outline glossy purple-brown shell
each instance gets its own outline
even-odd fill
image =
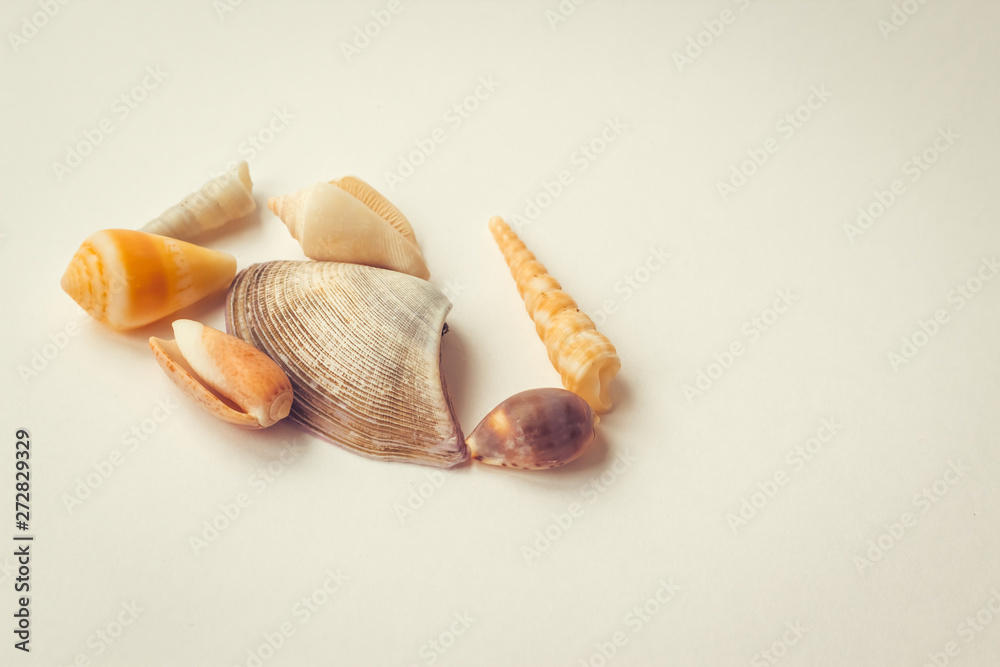
[[[560,388],[542,388],[520,392],[503,401],[484,418],[466,440],[473,458],[484,463],[506,467],[537,470],[561,466],[579,457],[595,436],[594,413],[585,400],[576,394]]]

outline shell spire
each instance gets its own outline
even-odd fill
[[[168,209],[142,227],[139,231],[185,240],[247,215],[257,208],[252,195],[252,182],[249,175],[248,164],[244,161],[231,170],[209,181],[197,191],[186,196],[182,201]]]
[[[559,373],[564,387],[581,396],[596,413],[609,411],[613,405],[607,388],[620,369],[620,360],[613,344],[602,334],[597,331],[594,323],[562,289],[560,283],[554,279],[501,217],[495,216],[489,220],[489,228],[502,253],[539,336],[546,346],[550,361]]]

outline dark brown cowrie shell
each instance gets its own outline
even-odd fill
[[[535,470],[557,467],[566,464],[580,456],[595,436],[595,418],[592,409],[584,399],[569,391],[559,388],[542,388],[520,392],[503,401],[482,420],[466,441],[473,459],[492,465]]]

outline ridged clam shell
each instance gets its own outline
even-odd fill
[[[236,273],[236,259],[231,255],[174,239],[133,230],[109,229],[91,234],[81,245],[70,262],[61,280],[62,289],[92,317],[116,329],[134,328],[153,322],[228,286]]]
[[[578,308],[577,304],[561,287],[518,237],[499,216],[489,220],[489,229],[501,250],[528,312],[535,324],[537,333],[546,346],[550,361],[559,373],[564,387],[584,398],[595,412],[607,412],[612,406],[608,386],[620,369],[620,360],[613,344],[597,330],[592,320]]]
[[[365,182],[353,177],[346,177],[338,181],[319,183],[286,195],[269,198],[268,206],[287,226],[292,237],[298,241],[306,257],[318,260],[361,264],[403,272],[427,280],[430,274],[409,223],[392,204]]]
[[[186,240],[245,216],[255,210],[256,204],[252,194],[252,183],[249,173],[248,164],[244,161],[228,172],[207,182],[199,190],[188,195],[182,201],[168,209],[142,227],[140,231]]]
[[[274,261],[250,266],[237,275],[230,290],[227,305],[227,329],[265,353],[282,368],[292,382],[295,398],[289,418],[316,434],[361,455],[379,459],[448,467],[467,461],[468,451],[449,399],[439,362],[443,323],[452,303],[430,283],[402,273],[362,265],[327,262]]]

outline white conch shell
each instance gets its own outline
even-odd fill
[[[208,182],[197,191],[186,196],[183,200],[143,226],[140,231],[186,240],[204,232],[217,228],[228,222],[245,216],[257,208],[252,193],[252,184],[249,174],[248,164],[244,161],[232,170]]]
[[[176,385],[203,408],[218,418],[241,427],[257,429],[269,427],[288,415],[293,401],[293,392],[290,381],[280,367],[262,352],[240,339],[194,321],[181,319],[173,322],[174,342],[153,337],[148,341],[160,366]]]
[[[504,256],[528,312],[535,324],[537,333],[546,346],[550,361],[559,373],[564,387],[584,398],[595,412],[606,412],[612,408],[608,386],[620,369],[620,360],[612,343],[597,331],[594,322],[579,309],[575,301],[568,295],[502,219],[498,216],[489,220],[489,228]]]
[[[182,241],[133,230],[111,229],[97,232],[89,236],[75,253],[61,280],[61,286],[90,316],[116,329],[129,329],[151,323],[228,286],[235,275],[237,264],[234,256]]]
[[[290,194],[268,199],[268,206],[287,226],[291,234],[300,244],[305,255],[311,259],[361,264],[403,272],[427,280],[430,275],[410,224],[396,208],[366,183],[354,177],[347,177],[337,181],[318,183]]]
[[[468,451],[449,399],[440,366],[442,327],[452,304],[436,287],[425,281],[398,272],[348,263],[276,261],[253,265],[239,273],[230,289],[227,305],[227,329],[271,357],[287,373],[296,395],[290,418],[320,436],[357,453],[373,458],[448,467],[467,461]]]

